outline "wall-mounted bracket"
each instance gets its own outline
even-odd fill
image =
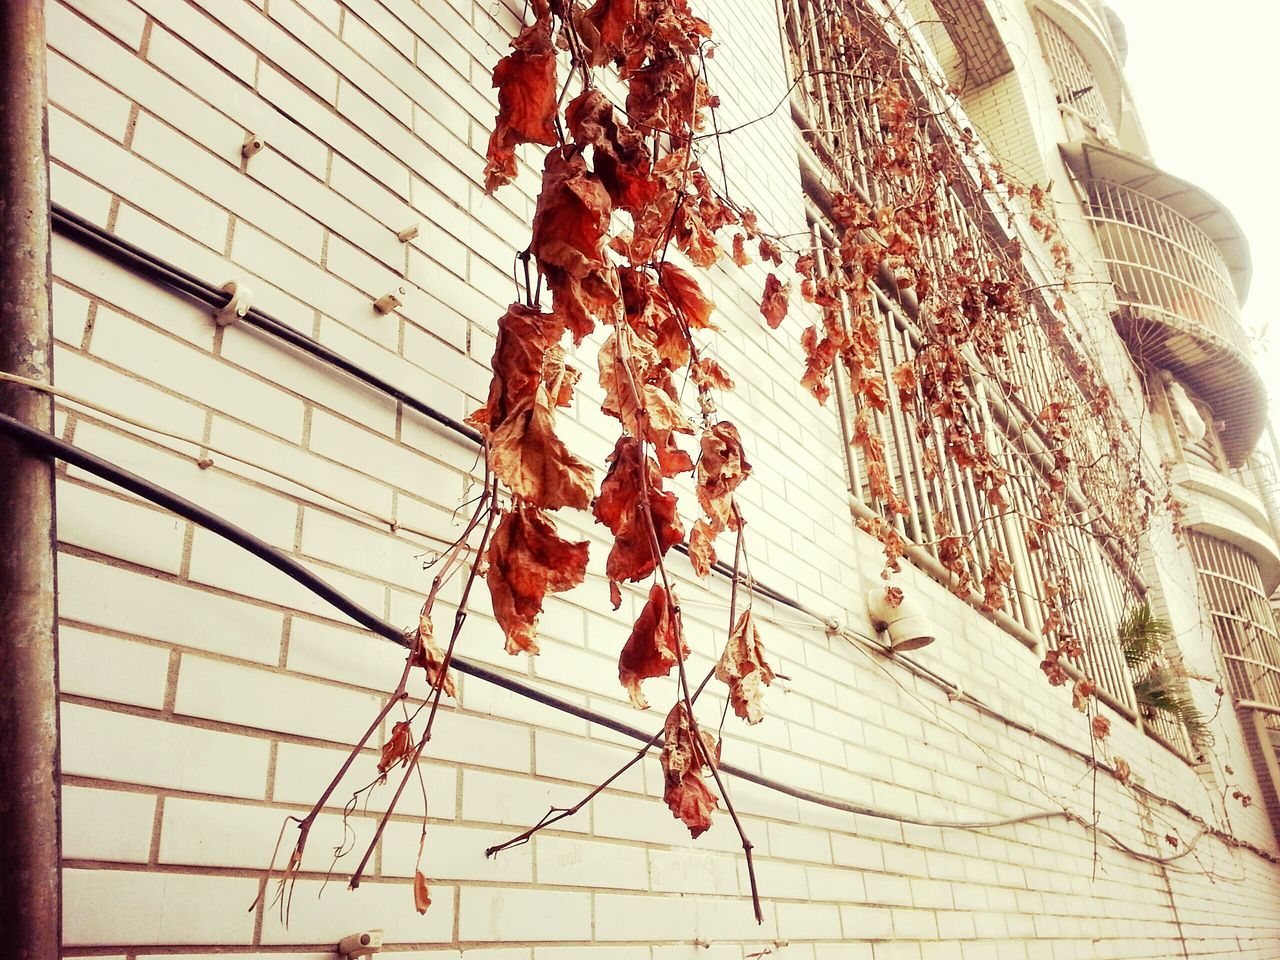
[[[234,281],[230,281],[223,285],[221,289],[231,295],[228,303],[215,312],[214,320],[220,326],[226,326],[244,317],[251,308],[252,292],[249,288]]]

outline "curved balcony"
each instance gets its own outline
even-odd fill
[[[1136,358],[1170,371],[1211,405],[1213,417],[1221,422],[1220,435],[1227,462],[1237,465],[1254,448],[1265,422],[1266,392],[1252,361],[1248,341],[1240,321],[1239,302],[1248,283],[1248,249],[1231,215],[1200,190],[1189,197],[1186,184],[1143,165],[1142,190],[1107,177],[1082,180],[1089,199],[1085,214],[1093,227],[1110,274],[1117,304],[1116,325]],[[1186,208],[1200,211],[1200,223],[1159,196],[1163,190]],[[1208,220],[1220,235],[1216,239],[1201,224]]]

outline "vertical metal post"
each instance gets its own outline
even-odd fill
[[[7,954],[16,960],[58,960],[61,940],[59,774],[57,702],[55,543],[52,460],[31,454],[15,441],[0,438],[0,885],[0,931],[4,932]],[[47,382],[51,375],[50,242],[44,15],[40,0],[0,0],[0,217],[0,370]],[[0,410],[40,430],[52,430],[52,398],[17,385],[0,384]]]

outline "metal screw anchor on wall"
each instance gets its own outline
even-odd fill
[[[406,293],[406,289],[401,286],[377,299],[373,304],[375,311],[380,314],[384,315],[393,311],[402,305],[402,298]]]
[[[414,223],[397,232],[397,239],[403,243],[408,243],[420,235],[420,223]]]
[[[246,136],[241,148],[242,157],[247,160],[262,150],[265,145],[265,141],[257,135],[249,132]]]

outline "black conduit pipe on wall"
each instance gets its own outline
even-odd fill
[[[0,433],[25,442],[47,457],[60,459],[138,495],[197,524],[257,556],[374,633],[402,646],[407,646],[406,631],[372,613],[322,579],[297,560],[249,532],[185,498],[44,431],[32,428],[9,416],[0,413]],[[1078,818],[1063,810],[1041,810],[1010,818],[988,821],[940,821],[876,809],[780,782],[727,762],[718,766],[722,772],[794,798],[851,814],[944,828],[983,829],[1029,821]],[[520,696],[603,727],[645,744],[651,741],[653,734],[535,688],[520,680],[456,655],[450,663],[460,672],[508,690]],[[654,745],[661,747],[660,737]]]
[[[59,204],[52,204],[53,228],[114,262],[169,288],[216,311],[229,304],[232,296],[220,288],[157,256],[105,230]],[[241,321],[268,335],[278,339],[405,405],[477,445],[483,442],[480,434],[469,426],[445,414],[426,402],[256,307],[251,307]],[[830,616],[813,611],[798,600],[756,581],[742,577],[739,581],[758,595],[796,610],[830,626],[835,626]],[[711,569],[732,582],[734,575],[732,567],[718,560]],[[687,554],[687,545],[676,544],[675,549]]]
[[[0,860],[4,878],[0,898],[0,927],[6,955],[21,960],[58,960],[61,947],[59,734],[57,704],[57,600],[55,570],[54,464],[13,439],[0,440]],[[49,187],[43,3],[8,0],[0,6],[0,371],[48,383],[52,378]],[[0,410],[29,429],[52,430],[53,408],[51,396],[11,385],[0,386]]]

